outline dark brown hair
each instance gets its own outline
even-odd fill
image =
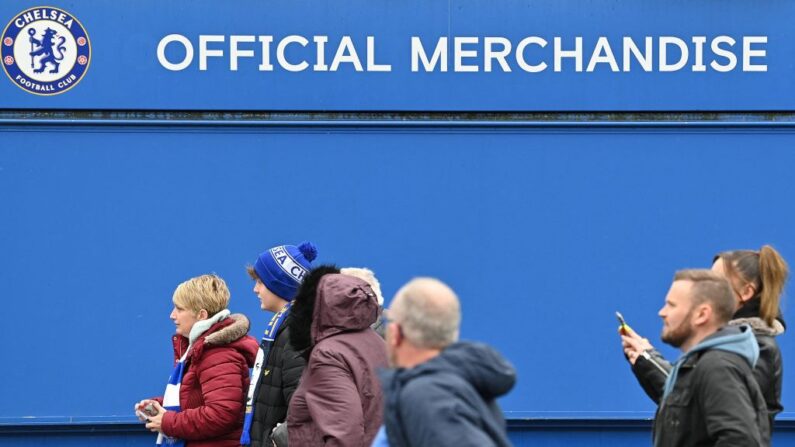
[[[248,265],[246,268],[248,274],[251,278],[253,281],[261,280],[252,265]]]
[[[772,326],[775,320],[780,314],[780,300],[788,275],[788,265],[778,252],[771,245],[764,245],[759,251],[747,250],[738,250],[722,252],[714,257],[713,263],[719,259],[723,259],[725,272],[731,281],[737,280],[752,285],[760,299],[760,316],[768,325]]]

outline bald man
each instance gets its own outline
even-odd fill
[[[389,446],[510,446],[502,413],[496,402],[496,398],[505,394],[513,387],[516,379],[515,369],[498,353],[486,345],[458,341],[461,312],[457,296],[447,285],[436,279],[418,278],[409,282],[398,291],[387,313],[386,339],[390,363],[393,368],[382,375],[386,404],[384,419]]]

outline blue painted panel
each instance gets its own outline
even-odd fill
[[[635,447],[651,444],[650,422],[626,422],[613,423],[601,421],[580,422],[568,420],[541,422],[530,424],[509,420],[509,436],[514,446],[553,447]],[[0,426],[0,447],[55,446],[61,447],[74,446],[107,446],[122,447],[152,446],[154,436],[137,425],[91,426],[78,427],[66,426],[51,426],[36,430],[22,427],[17,432],[5,431]],[[795,440],[795,431],[790,423],[783,427],[779,425],[773,437],[774,445],[791,445]]]
[[[795,195],[793,133],[790,129],[592,128],[331,128],[142,128],[124,127],[50,128],[6,126],[0,129],[0,291],[9,315],[0,327],[7,360],[0,370],[0,417],[12,422],[24,416],[129,418],[133,401],[161,393],[170,368],[170,298],[176,284],[192,276],[213,271],[227,279],[232,289],[232,309],[249,314],[259,335],[270,316],[260,312],[244,268],[262,250],[274,244],[309,239],[319,245],[321,262],[369,266],[379,274],[387,298],[414,275],[433,275],[448,281],[460,294],[464,310],[463,336],[493,343],[515,363],[521,376],[515,389],[502,403],[509,418],[545,417],[650,418],[654,407],[636,384],[620,352],[613,312],[620,309],[635,329],[655,341],[660,325],[656,314],[676,268],[708,266],[713,254],[723,249],[774,244],[792,261],[795,250],[792,208],[784,205]],[[787,335],[780,340],[784,358],[793,357],[793,343]],[[784,406],[795,409],[795,390],[784,386]]]
[[[496,3],[486,0],[423,1],[354,0],[341,3],[334,0],[240,0],[233,5],[213,0],[171,1],[141,0],[131,3],[104,0],[60,1],[50,4],[75,15],[89,33],[92,51],[88,73],[77,86],[59,96],[36,96],[16,87],[10,78],[0,81],[0,108],[161,110],[528,111],[793,110],[795,33],[789,19],[795,15],[795,3],[787,0],[770,0],[762,7],[754,2],[711,3],[680,0],[631,1],[627,0],[507,0]],[[165,35],[184,35],[194,52],[185,69],[170,72],[158,58],[158,46]],[[428,72],[417,59],[417,71],[412,71],[412,37],[418,37],[429,60],[440,38],[449,38],[447,73],[438,66]],[[236,71],[231,70],[231,36],[272,36],[269,53],[273,71],[259,71],[264,52],[259,42],[239,44],[241,50],[254,52],[252,57],[241,57]],[[507,41],[512,49],[505,60],[509,73],[493,58],[491,72],[486,72],[486,38],[502,38],[492,49],[499,52]],[[306,71],[288,72],[278,60],[279,43],[293,34],[308,39],[305,47],[295,43],[285,46],[284,57],[290,64],[308,63]],[[560,70],[555,70],[555,38],[559,38],[561,50],[574,50],[577,38],[582,38],[582,69],[577,71],[574,58],[563,58]],[[344,62],[333,72],[334,59],[346,35],[363,67],[358,72],[354,63]],[[0,26],[10,23],[31,3],[15,0],[0,3]],[[660,47],[666,46],[668,63],[677,64],[683,52],[676,44],[661,44],[666,37],[680,39],[688,54],[679,70],[662,71]],[[647,72],[633,56],[625,64],[624,36],[632,39],[649,59]],[[200,36],[222,36],[223,42],[210,43],[207,47],[224,55],[207,57],[206,70],[201,70]],[[186,45],[173,43],[163,47],[164,59],[178,65],[187,55]],[[537,37],[521,53],[527,65],[547,65],[541,72],[526,72],[515,55],[526,37]],[[391,70],[383,73],[368,65],[367,36],[373,37],[371,65],[389,65]],[[477,73],[455,68],[456,38],[462,51],[459,65],[476,67]],[[320,60],[313,36],[327,38]],[[731,57],[737,61],[727,72],[716,71],[711,62],[729,67]],[[652,47],[646,52],[645,38],[649,37]],[[328,66],[328,71],[316,71],[315,66]]]

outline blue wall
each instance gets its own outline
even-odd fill
[[[387,297],[413,275],[432,275],[445,279],[460,293],[464,308],[463,337],[481,339],[498,347],[519,368],[519,384],[502,403],[509,419],[598,420],[645,420],[655,409],[634,381],[620,352],[613,312],[620,309],[635,329],[656,341],[660,325],[656,315],[675,269],[708,266],[715,251],[773,243],[789,258],[795,249],[790,227],[794,211],[783,205],[795,192],[789,174],[795,159],[792,130],[785,126],[670,127],[552,126],[362,126],[303,126],[217,127],[51,126],[7,125],[2,128],[0,179],[2,219],[0,289],[12,302],[12,317],[0,326],[10,360],[0,372],[0,417],[5,424],[89,422],[98,416],[107,422],[129,422],[132,402],[161,392],[170,366],[170,296],[177,283],[210,270],[228,279],[233,295],[231,307],[252,316],[255,334],[263,330],[268,317],[259,310],[244,268],[262,250],[274,244],[312,239],[320,248],[320,261],[369,266],[377,272]],[[795,406],[792,388],[784,387],[784,408]],[[785,359],[794,353],[787,336],[780,340]]]
[[[232,290],[232,309],[250,315],[257,336],[270,316],[260,311],[244,267],[270,245],[311,239],[320,249],[319,261],[374,269],[388,298],[413,275],[439,276],[459,291],[464,307],[463,336],[492,343],[517,365],[520,376],[516,389],[501,402],[517,445],[647,445],[654,407],[635,382],[619,349],[614,312],[619,309],[635,329],[656,342],[661,325],[656,315],[675,269],[708,266],[716,251],[773,244],[792,262],[795,257],[792,208],[795,125],[793,1],[716,4],[676,0],[637,2],[622,0],[531,0],[426,2],[241,0],[233,6],[213,0],[183,2],[83,0],[52,3],[80,20],[90,39],[90,63],[83,79],[71,90],[56,96],[32,95],[0,75],[0,291],[8,316],[0,327],[5,361],[0,369],[0,445],[143,445],[151,442],[129,411],[136,400],[161,393],[171,365],[169,313],[174,286],[190,277],[212,271],[226,278]],[[367,36],[376,39],[376,64],[392,64],[391,72],[357,71],[348,63],[335,72],[258,71],[256,59],[241,59],[239,70],[230,70],[228,45],[232,35],[328,36],[326,63],[330,64],[342,36],[349,36],[365,64]],[[525,73],[511,61],[512,72],[484,72],[484,38],[505,37],[515,46],[528,35],[544,38],[549,46],[528,48],[526,57],[551,64],[555,36],[569,47],[581,36],[585,67],[601,37],[609,42],[620,64],[622,37],[654,42],[654,69],[613,72],[607,63],[579,73],[569,59],[560,72]],[[684,69],[668,72],[659,69],[659,39],[666,36],[682,39],[732,37],[739,66],[727,72],[693,71],[694,46]],[[476,72],[455,72],[451,43],[449,72],[411,72],[411,39],[419,36],[428,52],[437,38],[476,37],[475,55],[464,62],[482,67]],[[198,50],[198,35],[224,35],[224,54],[200,70],[197,53],[187,69],[171,72],[158,61],[157,44],[168,34],[184,34]],[[795,391],[786,385],[776,440],[783,443],[795,434]],[[742,38],[765,37],[752,61],[765,71],[742,70]],[[0,27],[11,26],[30,2],[16,0],[0,3]],[[317,63],[313,49],[291,46],[287,58]],[[787,335],[779,338],[784,357],[790,358],[795,348]],[[178,47],[169,46],[165,54],[173,61],[182,57]],[[10,45],[1,39],[5,66]],[[715,59],[707,43],[704,62]],[[794,318],[785,299],[784,317]],[[662,345],[670,359],[678,353]]]

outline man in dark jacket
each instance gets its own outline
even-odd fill
[[[677,272],[659,315],[663,320],[662,341],[679,348],[685,353],[674,363],[666,380],[654,424],[654,447],[681,446],[743,446],[752,447],[769,445],[770,434],[765,402],[752,371],[759,355],[759,347],[749,326],[725,326],[733,316],[735,305],[730,285],[724,278],[708,270],[685,270]]]
[[[271,435],[276,425],[285,421],[290,400],[297,387],[306,362],[302,353],[294,348],[290,341],[289,322],[291,318],[291,305],[300,284],[309,271],[317,253],[312,243],[305,242],[297,247],[290,245],[278,246],[262,253],[253,266],[248,266],[248,273],[255,282],[254,292],[260,300],[262,310],[275,313],[265,331],[252,374],[246,409],[246,418],[240,444],[255,447],[268,447],[272,446]]]
[[[382,375],[386,404],[384,416],[388,445],[392,447],[409,446],[510,446],[503,415],[495,399],[505,394],[513,387],[516,377],[514,368],[497,352],[483,344],[457,342],[460,322],[460,305],[454,292],[440,281],[428,278],[418,278],[405,285],[396,295],[389,310],[386,337],[390,363],[397,368]]]

